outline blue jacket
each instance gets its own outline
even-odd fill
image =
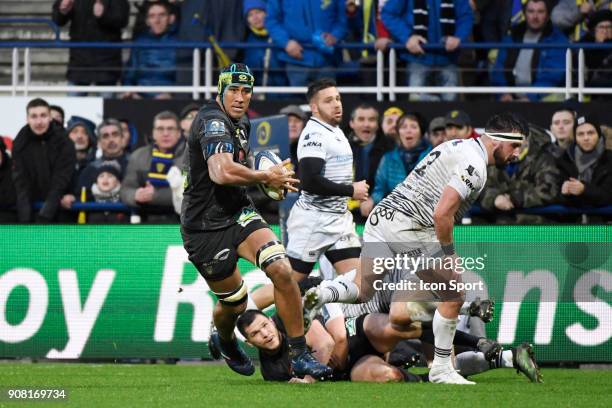
[[[387,195],[400,183],[406,178],[409,173],[414,167],[407,169],[402,159],[399,146],[393,150],[386,153],[383,157],[376,173],[375,182],[375,186],[371,196],[375,204],[379,203]],[[431,145],[428,143],[415,162],[415,164],[422,160],[432,149]]]
[[[270,59],[268,67],[268,79],[267,86],[283,86],[287,85],[287,81],[284,69],[284,65],[278,58],[279,49],[274,48],[270,43]],[[262,85],[265,55],[266,53],[266,48],[245,48],[244,62],[254,73],[256,85]],[[258,35],[249,29],[247,29],[248,33],[246,43],[268,43],[269,36]]]
[[[325,54],[313,48],[308,48],[304,46],[312,43],[312,36],[316,31],[327,32],[335,36],[338,41],[342,40],[347,32],[347,25],[344,0],[268,0],[267,7],[266,27],[275,45],[283,47],[278,56],[279,60],[293,64],[311,67],[322,67],[328,65],[333,65],[335,60],[334,55]],[[295,40],[304,47],[302,61],[289,56],[284,50],[289,40]]]
[[[176,53],[174,49],[164,48],[133,48],[124,73],[123,84],[128,85],[158,86],[169,85],[174,85],[176,76]],[[133,41],[137,43],[156,42],[166,42],[175,41],[175,37],[173,33],[168,32],[160,36],[155,36],[149,32],[140,35]]]
[[[531,68],[532,66],[532,81],[531,86],[536,87],[553,87],[563,85],[565,76],[565,49],[536,49],[533,54]],[[518,49],[500,49],[494,66],[490,74],[491,83],[495,86],[515,86],[515,78],[513,72],[520,50]],[[554,44],[559,43],[564,44],[568,43],[567,37],[563,34],[549,22],[545,28],[543,33],[538,42],[540,44]],[[510,34],[503,39],[503,43],[519,43],[523,42],[523,37],[526,30],[526,23],[524,22],[512,28]],[[528,94],[529,100],[536,101],[540,99],[545,95],[539,94]]]
[[[388,0],[383,7],[381,17],[383,22],[396,41],[405,44],[413,33],[414,19],[414,0]],[[474,18],[468,0],[454,0],[455,10],[455,36],[461,39],[461,42],[466,42],[471,34]],[[417,56],[406,51],[399,54],[403,60],[431,66],[445,66],[455,62],[458,56],[458,52],[448,53],[443,50],[437,51],[428,51],[423,55]],[[442,44],[442,29],[439,23],[440,17],[440,0],[427,0],[429,17],[427,44]]]

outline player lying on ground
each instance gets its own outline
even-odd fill
[[[481,337],[473,336],[458,329],[455,334],[453,344],[462,350],[456,357],[457,368],[462,376],[466,377],[496,368],[513,368],[522,373],[533,382],[541,382],[542,378],[535,357],[532,346],[528,343],[523,343],[515,348],[505,350],[495,341]],[[431,320],[436,308],[436,303],[427,304],[392,300],[398,293],[388,289],[376,291],[374,295],[368,302],[359,304],[340,304],[344,316],[348,319],[354,319],[366,314],[375,314],[379,313],[388,314],[389,328],[396,332],[405,332],[411,335],[415,333],[415,324],[421,327],[422,333],[418,337],[423,343],[434,344]],[[478,317],[486,324],[493,319],[494,305],[493,301],[477,299],[465,304],[461,309],[462,318]],[[305,281],[300,282],[300,291],[308,291],[311,287],[322,286],[329,282],[310,277]],[[401,342],[396,347],[394,352],[405,356],[416,353],[412,345]],[[397,282],[403,274],[398,271],[390,271],[384,278],[384,282]],[[422,322],[416,320],[410,313],[418,315]],[[393,361],[393,353],[388,360]],[[408,360],[403,356],[401,360]],[[428,361],[432,360],[428,355]]]
[[[392,259],[399,254],[418,254],[428,259],[443,258],[455,266],[457,262],[453,241],[453,227],[477,199],[485,184],[487,177],[487,164],[502,166],[517,159],[520,147],[528,132],[528,124],[512,114],[500,114],[492,117],[487,123],[483,137],[476,139],[454,140],[443,143],[430,152],[396,188],[373,209],[366,222],[363,236],[364,240],[361,263],[353,280],[347,279],[345,275],[338,277],[328,286],[320,290],[316,288],[306,295],[305,312],[319,304],[339,302],[348,303],[363,302],[372,296],[373,281],[379,277],[372,268],[375,258]],[[458,384],[474,384],[457,374],[451,362],[451,347],[461,306],[464,302],[464,292],[448,290],[435,292],[440,300],[433,319],[435,338],[435,356],[430,375],[431,382]],[[418,269],[417,274],[423,281],[448,284],[452,280],[461,282],[461,276],[454,267]],[[371,248],[374,253],[368,253]]]

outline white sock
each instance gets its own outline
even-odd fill
[[[514,367],[513,360],[513,354],[512,350],[503,350],[501,354],[501,367],[506,368],[512,368]]]
[[[456,367],[459,371],[461,375],[468,376],[484,372],[490,369],[490,364],[485,358],[484,354],[481,352],[468,351],[458,354],[456,357]]]
[[[433,365],[443,365],[452,364],[450,357],[452,349],[452,346],[457,324],[457,319],[450,319],[444,318],[437,309],[434,315],[432,326],[434,335],[434,341],[435,345]]]
[[[355,283],[345,274],[339,276],[332,281],[327,282],[326,286],[321,285],[320,292],[322,303],[354,303],[357,299],[359,295],[359,289]]]
[[[250,293],[248,293],[247,296],[247,305],[246,310],[257,310],[259,309],[255,303]]]

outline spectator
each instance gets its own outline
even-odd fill
[[[87,202],[94,202],[100,204],[115,204],[120,202],[121,176],[121,170],[116,162],[111,161],[99,166],[96,172],[95,181],[89,188],[89,193],[87,197]],[[122,223],[128,221],[126,216],[123,212],[101,211],[96,211],[88,213],[88,223]]]
[[[297,105],[289,105],[281,109],[279,113],[287,115],[288,121],[288,131],[290,154],[291,162],[297,177],[299,168],[298,166],[297,151],[299,137],[303,129],[308,118],[305,112]]]
[[[244,63],[250,67],[254,73],[256,85],[271,86],[287,86],[287,81],[284,64],[278,58],[278,50],[273,48],[247,48],[245,51]],[[273,43],[265,26],[266,12],[266,2],[263,0],[244,0],[244,16],[247,23],[247,43]]]
[[[160,1],[167,1],[170,7],[171,12],[170,13],[173,17],[173,25],[180,20],[180,5],[176,3],[181,1],[179,0],[144,0],[140,3],[135,5],[137,12],[132,33],[132,38],[135,38],[141,34],[146,32],[150,29],[147,25],[147,15],[148,7],[150,3],[154,3]]]
[[[349,0],[345,0],[345,11],[347,19],[347,34],[343,40],[347,42],[376,46],[377,32],[378,7],[375,1]],[[339,72],[341,79],[349,84],[360,85],[374,84],[376,81],[376,51],[365,49],[347,49],[343,51],[344,61],[341,66]],[[387,48],[388,44],[379,42],[378,45],[383,49]]]
[[[3,139],[0,136],[0,223],[13,223],[17,222],[16,203],[16,194],[12,176],[12,161],[11,156]]]
[[[154,145],[142,147],[133,152],[129,160],[127,170],[121,187],[121,200],[128,206],[139,209],[139,214],[145,222],[156,223],[177,222],[178,219],[174,211],[173,204],[172,192],[166,177],[168,172],[173,165],[182,168],[186,144],[181,138],[178,117],[172,111],[162,111],[155,116],[153,122],[153,133]]]
[[[122,145],[124,149],[124,152],[128,153],[131,152],[132,148],[137,144],[138,140],[138,133],[136,127],[131,123],[129,119],[125,118],[118,119],[120,124],[122,133]]]
[[[513,0],[473,0],[469,2],[473,7],[474,12],[477,12],[480,18],[479,27],[478,38],[482,38],[482,42],[499,42],[506,34],[510,25],[512,14]]]
[[[597,50],[585,50],[585,63],[587,70],[587,74],[585,80],[585,85],[589,87],[612,87],[612,48]],[[580,43],[585,43],[612,44],[612,10],[601,10],[594,13],[589,17],[588,24],[588,31]],[[609,95],[604,95],[600,96],[593,96],[592,99],[601,98],[610,99]]]
[[[76,173],[79,174],[90,162],[94,160],[95,150],[95,137],[88,126],[84,122],[78,121],[71,121],[71,122],[66,130],[75,147],[77,163],[76,168]]]
[[[19,132],[15,140],[13,148],[13,178],[17,196],[18,218],[20,222],[30,222],[34,220],[40,222],[67,221],[70,217],[59,211],[60,199],[69,186],[74,169],[76,160],[74,145],[66,135],[64,128],[51,119],[49,105],[45,100],[37,98],[30,101],[26,107],[27,117],[27,124]],[[43,201],[43,205],[34,218],[32,209],[34,202]]]
[[[50,108],[51,118],[61,125],[63,128],[65,121],[65,114],[64,109],[57,105],[50,105]]]
[[[559,0],[557,4],[552,8],[551,19],[553,24],[569,36],[572,41],[579,41],[585,33],[586,26],[584,22],[589,21],[597,11],[608,10],[612,7],[610,0],[598,0],[594,1],[588,0]]]
[[[121,42],[121,30],[127,25],[129,17],[129,4],[127,0],[56,0],[53,5],[53,21],[61,27],[70,22],[70,38],[72,42],[89,41]],[[120,77],[121,73],[121,49],[71,48],[67,76],[70,85],[115,85]],[[70,93],[71,96],[85,96],[87,92]],[[106,97],[111,97],[113,93],[102,93]]]
[[[79,120],[71,120],[67,129],[68,136],[74,144],[76,155],[76,160],[75,169],[72,176],[71,181],[65,193],[61,199],[61,206],[65,209],[70,209],[78,194],[78,182],[81,174],[84,170],[95,158],[95,138],[89,127],[86,123]]]
[[[446,140],[463,139],[476,138],[480,136],[475,131],[471,124],[471,119],[468,114],[460,110],[454,110],[447,113],[445,117],[445,128]]]
[[[186,140],[189,132],[191,128],[192,123],[196,116],[199,110],[200,106],[195,103],[190,103],[181,110],[180,115],[180,120],[181,136]]]
[[[123,80],[124,85],[153,86],[168,86],[176,84],[176,53],[174,49],[162,48],[134,48],[131,52],[126,68]],[[168,1],[147,2],[147,14],[146,24],[149,29],[133,39],[135,43],[163,43],[175,41],[175,35],[170,30],[173,19]],[[123,93],[122,97],[139,99],[143,97],[151,97],[157,99],[168,99],[172,96],[168,92],[156,93],[146,93],[142,94],[131,92]]]
[[[382,10],[385,4],[389,0],[378,0],[377,4],[376,13],[376,29],[377,37],[375,43],[375,49],[377,50],[386,51],[390,45],[393,41],[389,32],[383,21],[381,16]]]
[[[563,82],[565,75],[565,49],[500,49],[494,66],[491,73],[491,83],[496,86],[551,87],[560,86]],[[513,27],[509,35],[504,38],[504,43],[549,44],[564,44],[568,42],[566,37],[556,28],[552,24],[549,17],[549,3],[545,0],[529,0],[525,5],[525,21]],[[545,95],[531,93],[527,95],[506,93],[500,96],[500,101],[525,101],[529,100],[534,101],[541,100]]]
[[[376,182],[370,198],[368,199],[370,208],[377,204],[393,190],[397,185],[403,181],[414,168],[418,162],[426,156],[432,149],[432,147],[425,137],[426,122],[420,114],[416,113],[406,113],[397,121],[397,131],[399,135],[399,145],[395,149],[384,154],[376,173]]]
[[[447,140],[446,137],[446,121],[445,117],[439,116],[441,117],[436,117],[429,123],[428,138],[429,142],[432,146],[434,148],[440,144]]]
[[[211,36],[218,42],[243,42],[246,36],[246,26],[244,22],[242,1],[215,0],[183,0],[180,5],[180,19],[178,27],[178,40],[183,41],[207,42]],[[193,63],[193,49],[179,49],[177,53],[177,84],[182,85],[189,85],[193,83],[193,75],[192,71]],[[222,62],[217,53],[217,61],[221,67],[228,65],[232,61],[242,60],[239,49],[223,49],[224,58],[228,61]],[[200,66],[205,67],[203,60]],[[201,56],[204,57],[204,51]]]
[[[545,217],[526,214],[517,214],[515,218],[509,215],[511,210],[547,205],[556,202],[560,185],[560,174],[550,150],[551,144],[550,137],[544,130],[530,125],[530,134],[524,143],[517,163],[513,163],[503,168],[489,166],[487,170],[488,176],[484,191],[481,197],[481,204],[484,209],[496,212],[496,223],[541,223],[545,221]]]
[[[120,123],[114,119],[104,119],[97,128],[98,138],[98,147],[102,153],[100,158],[92,162],[84,169],[79,178],[78,187],[74,194],[80,195],[83,189],[89,189],[95,180],[98,170],[101,166],[114,161],[120,170],[120,180],[125,174],[128,163],[128,156],[125,151],[122,132]]]
[[[561,203],[575,207],[612,205],[612,151],[605,150],[605,141],[598,122],[594,118],[586,116],[579,116],[574,127],[575,136],[576,140],[565,151],[564,155],[556,161],[560,170],[562,183],[560,187]]]
[[[335,78],[335,73],[333,68],[336,64],[335,51],[335,45],[345,37],[347,28],[344,0],[331,0],[323,2],[319,0],[297,0],[290,2],[278,0],[268,0],[267,9],[266,27],[275,45],[283,48],[278,57],[282,61],[286,62],[286,71],[290,86],[304,86],[309,82],[322,77]],[[313,44],[315,48],[304,48],[304,44]]]
[[[405,45],[408,52],[400,54],[401,58],[408,62],[408,86],[415,87],[430,85],[447,87],[459,85],[459,77],[457,65],[458,49],[461,43],[466,41],[471,33],[474,18],[468,0],[388,0],[382,10],[382,20],[393,36],[399,41]],[[451,101],[456,99],[456,94],[446,93],[440,95],[430,95],[414,94],[410,96],[412,100],[441,100]],[[444,44],[444,50],[434,50],[426,51],[422,48],[422,44]]]
[[[351,131],[348,137],[351,145],[353,155],[354,175],[354,180],[366,180],[371,192],[375,187],[375,182],[376,172],[380,162],[384,154],[396,147],[396,143],[379,132],[379,125],[378,121],[379,117],[378,111],[371,105],[367,104],[361,104],[352,111],[349,124]],[[365,218],[372,208],[368,206],[368,201],[364,201],[360,203],[356,200],[349,200],[349,207],[353,213],[356,222],[364,222]],[[352,211],[359,208],[358,212]]]
[[[554,143],[558,146],[559,156],[566,150],[573,141],[573,129],[575,118],[575,112],[566,108],[562,108],[554,113],[551,120],[550,130],[554,138]]]
[[[393,140],[395,143],[397,140],[397,120],[404,114],[403,110],[395,106],[391,106],[385,110],[383,114],[382,127],[383,134],[388,138]]]

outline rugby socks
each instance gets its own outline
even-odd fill
[[[505,350],[500,353],[498,353],[497,357],[491,361],[491,368],[514,368],[513,359],[513,350]]]
[[[452,365],[450,357],[458,319],[448,319],[444,317],[436,310],[432,324],[434,336],[435,336],[434,343],[435,347],[434,352],[435,356],[434,357],[433,365]]]
[[[306,340],[304,335],[296,337],[288,337],[289,352],[292,359],[300,355],[306,351]]]
[[[333,281],[328,281],[325,286],[321,285],[319,294],[320,296],[319,303],[354,303],[357,299],[359,295],[359,289],[350,276],[345,275],[337,276]]]

